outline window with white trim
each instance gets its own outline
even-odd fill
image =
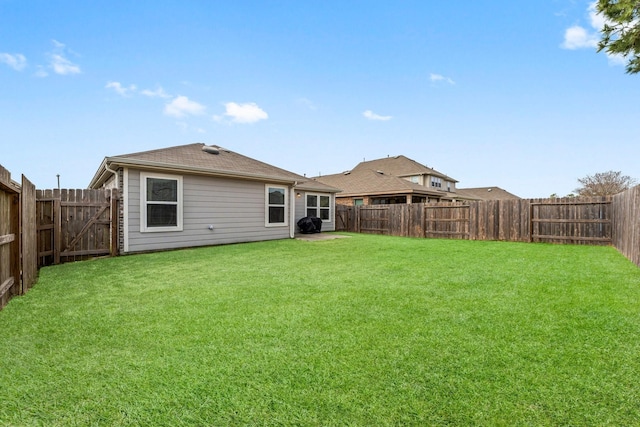
[[[331,198],[329,195],[317,194],[306,194],[306,216],[311,217],[317,217],[325,221],[330,221],[331,217]]]
[[[432,175],[431,180],[431,185],[432,187],[441,188],[442,186],[442,179],[438,177],[433,177]]]
[[[283,186],[265,185],[265,226],[269,227],[278,226],[287,226],[288,224],[288,188]]]
[[[182,204],[183,192],[182,177],[178,176],[146,173],[140,173],[141,187],[140,197],[141,207],[140,232],[147,232],[182,231],[183,227],[183,209]]]

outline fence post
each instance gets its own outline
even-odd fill
[[[60,264],[60,256],[62,240],[61,211],[61,199],[60,194],[61,193],[57,192],[57,197],[55,197],[56,193],[54,191],[53,208],[54,225],[53,232],[53,246],[54,264]]]
[[[119,203],[118,194],[116,189],[112,189],[111,192],[110,207],[111,211],[110,220],[111,233],[110,252],[111,256],[115,256],[118,254],[119,244],[118,234],[119,230]]]

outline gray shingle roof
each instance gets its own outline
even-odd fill
[[[442,178],[452,182],[458,182],[458,181],[436,170],[423,165],[402,155],[361,162],[353,170],[362,169],[368,169],[376,171],[381,171],[387,174],[399,177],[406,177],[414,175],[424,175],[426,174]]]
[[[493,187],[487,187],[467,188],[461,189],[459,188],[455,191],[461,196],[469,199],[482,200],[497,200],[516,199],[521,198],[500,188],[495,186]]]
[[[369,169],[357,168],[351,171],[339,174],[327,175],[314,178],[316,180],[333,187],[340,188],[343,192],[339,195],[345,197],[357,195],[396,194],[405,194],[410,193],[442,196],[443,193],[395,176]]]
[[[195,173],[224,176],[265,181],[271,180],[297,183],[297,187],[304,190],[338,192],[339,190],[297,174],[242,155],[219,146],[206,146],[202,142],[122,155],[106,157],[95,176],[90,185],[94,187],[101,185],[101,177],[104,173],[105,165],[126,165],[159,170],[163,169],[191,173]],[[206,151],[202,149],[208,147]]]

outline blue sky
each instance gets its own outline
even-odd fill
[[[62,188],[85,188],[104,157],[197,142],[217,145],[306,176],[337,173],[350,169],[361,161],[402,154],[459,180],[458,187],[498,186],[522,197],[546,197],[551,194],[566,195],[578,186],[577,178],[614,169],[640,180],[640,76],[626,75],[621,61],[596,52],[597,28],[601,24],[586,1],[573,0],[436,2],[423,0],[387,2],[377,1],[113,1],[0,0],[0,162],[18,182],[23,173],[39,188],[56,188],[59,173]]]

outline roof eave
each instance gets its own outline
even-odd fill
[[[391,190],[387,191],[367,192],[360,192],[344,193],[340,194],[340,197],[347,197],[370,196],[379,196],[407,194],[413,194],[429,196],[436,196],[440,197],[448,195],[455,195],[455,193],[448,193],[428,191],[406,190]]]
[[[225,170],[217,170],[199,167],[193,167],[182,165],[157,162],[119,157],[105,157],[102,162],[90,183],[88,188],[98,188],[106,182],[111,175],[107,168],[116,169],[122,167],[137,167],[149,170],[179,173],[189,173],[201,175],[250,180],[292,185],[298,184],[299,180],[294,177],[287,177],[236,172]],[[342,191],[342,190],[328,186],[324,189],[302,183],[296,187],[306,191],[324,191],[332,193],[337,193]]]
[[[107,158],[105,157],[101,163],[99,167],[94,176],[90,182],[88,187],[92,189],[99,188],[107,179],[107,171],[106,167],[107,163]]]

